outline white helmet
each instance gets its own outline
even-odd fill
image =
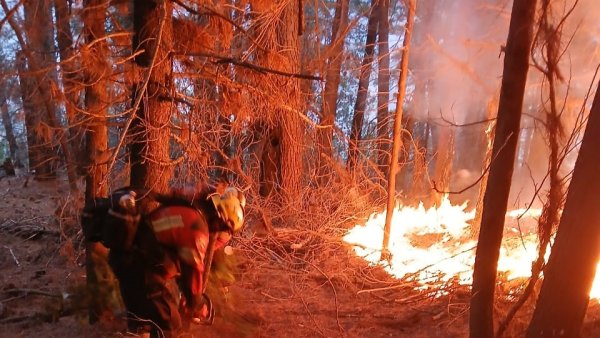
[[[238,232],[242,228],[244,220],[244,210],[246,203],[245,195],[239,190],[233,187],[229,187],[221,194],[216,193],[210,196],[211,199],[219,216],[231,231],[234,233]]]

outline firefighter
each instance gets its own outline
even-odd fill
[[[96,213],[84,212],[84,216],[93,214],[92,232],[100,235],[90,237],[102,240],[110,249],[109,262],[119,282],[123,300],[127,309],[129,329],[135,332],[151,331],[151,336],[158,336],[161,331],[165,336],[176,335],[187,322],[211,324],[214,313],[212,305],[205,293],[207,278],[214,251],[222,248],[243,225],[245,201],[244,195],[235,188],[218,189],[205,185],[195,190],[174,190],[168,194],[160,194],[137,191],[133,189],[120,189],[111,196]],[[140,217],[140,202],[142,196],[148,196],[160,203],[159,207]]]
[[[205,294],[207,281],[214,252],[225,247],[234,234],[242,229],[244,218],[245,197],[240,191],[234,188],[228,188],[218,193],[214,187],[204,187],[195,191],[191,194],[178,191],[166,196],[158,196],[157,199],[163,206],[149,214],[147,219],[159,243],[172,253],[179,265],[180,271],[178,282],[182,297],[180,304],[182,314],[185,320],[190,320],[195,323],[211,323],[214,313],[211,302]]]
[[[119,288],[127,313],[128,329],[135,333],[150,331],[176,332],[182,325],[176,304],[176,292],[169,292],[172,288],[167,282],[178,274],[177,262],[159,244],[150,227],[146,226],[141,214],[142,201],[151,193],[147,191],[125,187],[115,191],[107,198],[99,198],[87,203],[82,213],[82,228],[87,241],[100,242],[109,249],[108,262],[119,282]]]

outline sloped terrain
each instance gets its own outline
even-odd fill
[[[438,297],[428,291],[414,292],[414,284],[391,279],[382,269],[370,267],[353,255],[351,249],[338,238],[324,238],[289,229],[270,236],[245,236],[235,241],[235,282],[226,288],[213,288],[213,297],[217,307],[217,317],[213,326],[193,328],[186,336],[197,337],[457,337],[467,337],[469,291],[465,287],[447,285],[448,294]],[[85,269],[81,238],[73,213],[78,202],[68,196],[62,182],[36,182],[23,177],[4,177],[0,183],[0,337],[115,337],[134,336],[126,332],[118,315],[111,323],[91,326],[87,322],[85,306]],[[600,309],[596,303],[590,305],[583,337],[600,337]],[[524,309],[515,319],[509,336],[519,337],[527,322],[528,310]],[[498,300],[498,314],[506,313],[511,302]]]

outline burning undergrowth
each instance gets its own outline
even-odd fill
[[[439,205],[426,209],[422,204],[417,207],[398,205],[393,213],[389,249],[392,255],[390,261],[380,261],[385,219],[385,212],[373,213],[366,222],[350,229],[343,239],[352,246],[356,254],[372,264],[381,266],[391,275],[400,280],[412,283],[415,290],[427,291],[438,296],[447,294],[447,290],[453,286],[463,286],[468,288],[472,282],[472,274],[476,244],[471,223],[475,215],[474,211],[466,211],[466,204],[453,205],[446,196]],[[538,244],[537,237],[531,225],[536,223],[540,213],[539,208],[538,209],[514,210],[507,213],[507,225],[498,262],[498,286],[509,300],[519,294],[525,282],[531,275],[531,266],[538,253]],[[590,297],[597,299],[600,295],[599,282],[595,281]],[[550,256],[547,251],[546,259]]]

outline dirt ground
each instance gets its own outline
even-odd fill
[[[448,285],[448,295],[436,297],[427,291],[415,292],[412,284],[395,280],[379,269],[367,266],[362,260],[353,256],[351,249],[339,240],[329,242],[305,241],[300,249],[290,250],[288,244],[294,242],[300,232],[284,232],[272,238],[248,236],[236,242],[237,271],[235,283],[219,293],[216,319],[214,325],[193,328],[187,337],[446,337],[467,337],[469,291],[465,287]],[[0,178],[0,337],[128,337],[135,336],[122,330],[123,322],[116,318],[112,327],[88,324],[85,307],[75,301],[85,282],[84,258],[76,223],[69,217],[72,202],[63,182],[38,182],[22,177]],[[596,302],[590,304],[582,337],[600,337],[600,308]],[[531,304],[514,319],[508,336],[520,337],[526,326]],[[499,299],[496,313],[500,318],[511,306],[511,299]]]

